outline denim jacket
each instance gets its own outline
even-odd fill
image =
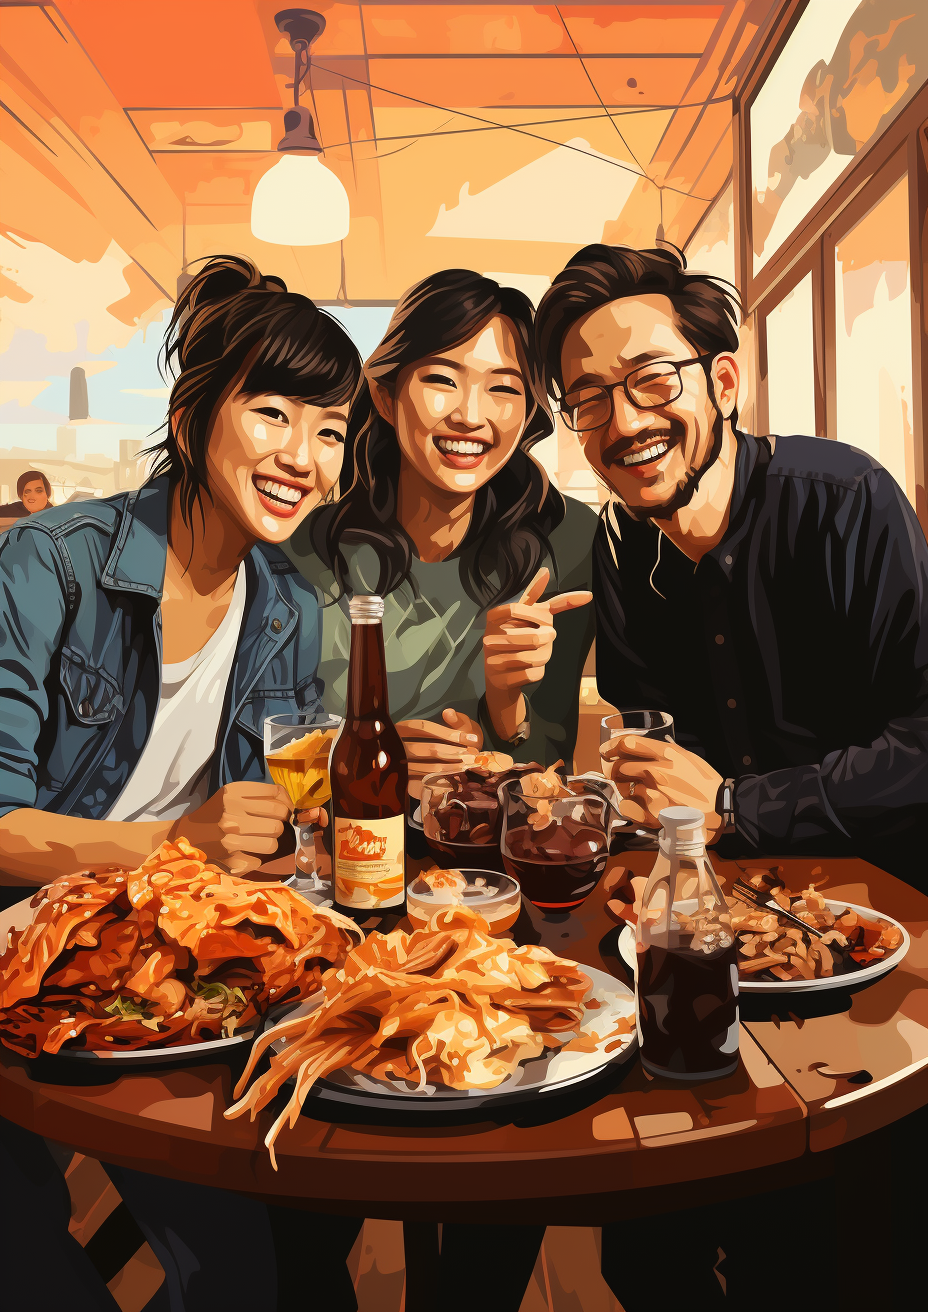
[[[166,560],[169,493],[167,478],[159,478],[136,491],[47,510],[14,525],[0,541],[0,815],[22,807],[93,818],[104,818],[129,780],[148,738],[161,695],[161,599]],[[246,558],[247,588],[246,608],[211,767],[210,792],[230,781],[264,778],[263,721],[267,715],[321,709],[321,687],[316,678],[319,649],[317,603],[313,592],[278,548],[259,543]]]

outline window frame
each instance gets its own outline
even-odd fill
[[[766,433],[768,424],[766,317],[810,270],[813,278],[813,328],[816,436],[837,438],[834,246],[903,176],[907,176],[909,201],[909,264],[912,328],[913,430],[916,510],[924,530],[928,533],[928,361],[928,276],[925,265],[928,254],[928,82],[921,88],[881,134],[862,148],[755,276],[753,268],[753,210],[750,127],[750,107],[805,10],[810,0],[786,0],[771,30],[765,49],[748,73],[735,101],[735,159],[736,263],[746,318],[753,318],[756,333],[755,382],[757,429]]]

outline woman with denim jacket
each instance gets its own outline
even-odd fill
[[[165,362],[175,373],[166,428],[149,481],[139,491],[45,511],[14,527],[0,543],[0,893],[6,906],[63,872],[118,866],[134,868],[165,840],[181,834],[235,873],[246,874],[274,852],[291,810],[282,789],[265,781],[261,724],[267,714],[320,709],[318,616],[314,594],[279,548],[339,477],[349,404],[360,379],[360,357],[344,330],[309,301],[239,257],[219,257],[206,264],[180,295],[166,336]],[[215,1190],[107,1167],[166,1271],[159,1305],[176,1308],[277,1307],[272,1226],[265,1206]],[[61,1261],[57,1276],[42,1218],[25,1215],[22,1244],[40,1242],[41,1266],[17,1261],[32,1282],[40,1269],[67,1283],[61,1306],[116,1306],[65,1234],[58,1236]],[[43,1142],[1,1121],[0,1154],[39,1208],[49,1163]],[[352,1242],[359,1224],[332,1220],[332,1246]],[[249,1240],[232,1253],[226,1242],[234,1232]]]

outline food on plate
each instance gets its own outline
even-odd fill
[[[422,801],[423,828],[427,838],[438,845],[457,844],[491,845],[499,843],[501,823],[498,789],[502,783],[528,773],[542,771],[538,763],[515,764],[510,756],[496,752],[480,753],[463,771],[428,776],[423,786]]]
[[[484,917],[494,935],[499,935],[512,926],[518,918],[521,906],[520,888],[517,881],[504,874],[490,871],[475,871],[445,870],[434,866],[415,877],[407,886],[407,913],[414,928],[425,928],[434,912],[452,905],[466,905]]]
[[[771,911],[756,908],[729,895],[731,922],[738,939],[739,976],[746,979],[791,981],[817,979],[852,973],[887,957],[901,945],[902,934],[899,928],[878,917],[864,917],[847,907],[837,913],[826,906],[825,898],[812,885],[798,894],[788,891],[776,875],[763,871],[748,875],[748,882],[765,892],[783,908],[824,933],[821,939],[779,918]]]
[[[206,862],[203,853],[181,838],[164,844],[136,870],[66,875],[40,890],[31,901],[36,913],[27,928],[11,931],[0,964],[0,1042],[27,1056],[77,1049],[103,1052],[173,1046],[235,1035],[274,1005],[302,999],[319,990],[323,970],[343,963],[350,947],[364,938],[352,921],[336,913],[315,908],[280,883],[237,878]]]
[[[431,1083],[459,1090],[496,1088],[513,1073],[521,1062],[541,1055],[545,1048],[561,1048],[577,1035],[591,981],[579,966],[539,946],[520,946],[490,937],[486,920],[468,908],[455,906],[434,914],[427,928],[411,932],[371,933],[363,944],[349,953],[344,966],[325,975],[323,1005],[306,1017],[283,1021],[259,1038],[234,1093],[240,1100],[224,1114],[233,1118],[249,1111],[253,1119],[291,1077],[296,1080],[288,1101],[264,1139],[274,1161],[273,1143],[286,1121],[293,1127],[313,1082],[344,1066],[379,1079],[404,1081],[413,1090]],[[270,1069],[244,1093],[258,1060],[270,1049]]]

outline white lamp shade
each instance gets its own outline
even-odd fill
[[[317,154],[282,153],[281,158],[257,183],[252,200],[251,229],[254,237],[269,243],[295,246],[318,245],[339,241],[348,235],[350,215],[348,195],[339,179],[324,165]]]

